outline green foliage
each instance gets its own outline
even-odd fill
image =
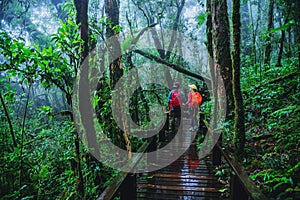
[[[83,42],[80,36],[79,31],[79,25],[76,25],[75,20],[74,8],[68,4],[63,8],[68,10],[68,17],[65,22],[60,21],[61,27],[57,29],[57,33],[52,35],[52,40],[55,44],[53,48],[51,46],[47,49],[43,49],[39,55],[39,60],[42,62],[39,62],[42,72],[41,71],[42,82],[46,88],[54,84],[67,94],[71,94],[72,92],[73,82],[78,71],[80,66],[81,58],[81,54],[82,50],[81,45]]]
[[[39,116],[40,117],[44,115],[45,115],[51,119],[51,117],[52,119],[54,115],[53,110],[50,106],[43,106],[39,108],[36,109],[40,111]]]
[[[208,13],[202,13],[197,16],[198,25],[197,23],[198,28],[202,26],[206,21],[206,19],[208,15]]]
[[[0,145],[4,146],[3,150],[0,154],[0,161],[1,165],[0,176],[1,187],[0,190],[1,198],[8,199],[74,199],[77,195],[77,159],[74,146],[75,136],[75,128],[73,123],[68,118],[56,116],[54,110],[50,105],[45,105],[35,108],[35,104],[30,95],[27,111],[30,111],[27,116],[25,125],[24,140],[17,146],[12,148],[11,138],[4,135],[0,136]],[[1,60],[0,71],[5,73],[5,77],[1,73],[1,93],[3,94],[12,119],[13,127],[18,141],[22,140],[20,123],[21,124],[24,111],[20,112],[20,117],[16,112],[20,106],[23,110],[24,100],[28,96],[17,88],[24,87],[26,92],[29,83],[41,82],[45,88],[57,87],[66,95],[70,97],[73,91],[73,81],[79,69],[81,57],[81,47],[82,41],[79,34],[79,26],[75,24],[75,18],[73,6],[69,4],[64,8],[69,10],[69,16],[65,22],[61,21],[61,25],[56,34],[52,34],[52,39],[53,45],[46,48],[41,49],[36,45],[29,47],[25,45],[25,41],[21,38],[12,39],[6,32],[0,32],[0,52]],[[110,168],[102,167],[97,161],[93,160],[86,150],[81,152],[82,158],[82,169],[85,180],[85,193],[88,198],[96,198],[105,185],[109,183],[112,172]],[[0,129],[3,134],[7,133],[8,127],[4,118],[1,107],[0,113],[1,120],[0,125]],[[15,89],[11,86],[10,80],[15,80]],[[105,91],[107,95],[110,91]]]
[[[270,32],[270,33],[274,33],[274,32],[287,30],[289,28],[293,26],[296,26],[296,22],[294,20],[290,20],[289,22],[283,25],[276,28],[271,29]]]
[[[287,199],[299,196],[299,178],[296,177],[299,172],[299,152],[300,130],[299,126],[300,120],[299,93],[299,79],[297,75],[291,76],[293,78],[284,78],[289,76],[287,75],[298,73],[297,65],[292,59],[285,59],[282,63],[287,67],[273,67],[266,69],[261,68],[263,76],[259,77],[259,73],[255,73],[254,67],[244,71],[242,85],[244,89],[245,98],[246,122],[248,143],[246,147],[247,161],[246,167],[250,172],[250,176],[265,192],[271,198]]]
[[[278,173],[278,170],[270,169],[263,170],[255,174],[252,174],[250,177],[260,183],[261,187],[269,193],[272,193],[276,195],[281,198],[289,196],[299,196],[300,192],[296,190],[299,188],[299,182],[298,185],[295,181],[297,180],[295,172],[296,173],[300,172],[299,171],[299,161],[295,166],[290,169],[286,171],[286,170],[282,171],[282,173]]]
[[[212,101],[205,101],[201,106],[201,111],[207,116],[209,116],[211,112],[211,110],[213,106],[213,105]]]
[[[0,71],[5,71],[9,79],[16,76],[23,81],[25,80],[28,81],[28,80],[32,81],[32,79],[37,78],[36,72],[37,70],[36,56],[31,48],[25,45],[25,41],[21,38],[13,39],[9,37],[7,33],[0,31],[0,53],[2,57],[3,62],[0,67]]]
[[[228,193],[230,192],[229,189],[230,184],[229,184],[231,172],[229,166],[226,164],[222,165],[221,165],[215,168],[215,174],[218,179],[218,183],[219,181],[222,185],[222,188],[218,191],[222,193],[222,195],[223,198],[228,198],[230,194]]]

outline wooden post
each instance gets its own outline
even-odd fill
[[[154,136],[148,139],[150,143],[146,152],[155,152],[157,148],[157,136]],[[151,154],[145,155],[143,156],[147,156],[147,166],[148,164],[147,168],[150,164],[151,166],[151,163],[155,162],[157,158],[156,157],[156,152],[155,154]]]
[[[205,117],[204,113],[200,111],[199,114],[199,127],[201,128],[205,126],[204,121],[204,117]]]
[[[150,143],[148,148],[148,152],[151,152],[156,151],[157,147],[157,137],[156,135],[154,136],[153,136],[152,142],[150,137],[149,139]]]
[[[221,165],[221,149],[220,151],[219,147],[217,147],[217,144],[216,144],[213,149],[213,165]],[[220,134],[220,136],[217,143],[218,143],[221,148],[222,146],[222,134]]]
[[[120,189],[120,199],[123,200],[131,200],[136,199],[136,174],[132,173],[129,173],[126,178],[123,182]]]
[[[166,124],[166,135],[165,133],[166,137],[166,140],[170,141],[172,136],[172,133],[170,133],[171,120],[172,120],[169,112],[166,112],[167,117],[166,122],[165,126]]]
[[[232,200],[247,200],[249,199],[248,195],[245,190],[241,183],[236,174],[231,174],[230,181],[230,196]]]
[[[165,129],[163,128],[159,133],[159,138],[158,142],[160,143],[164,141],[165,141]]]
[[[165,113],[167,117],[166,116],[166,121],[162,129],[159,134],[159,138],[158,142],[164,142],[166,139],[166,131],[168,131],[169,127],[169,112],[167,112]]]
[[[166,112],[167,117],[165,125],[166,126],[165,131],[169,131],[170,118],[169,113],[168,111],[167,114]]]
[[[199,134],[203,135],[206,133],[204,132],[206,127],[204,123],[204,113],[201,112],[201,109],[199,112],[199,124],[198,122],[199,128],[198,127],[199,131]]]

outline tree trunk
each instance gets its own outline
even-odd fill
[[[21,138],[20,149],[20,153],[19,158],[20,156],[19,176],[19,182],[20,196],[22,199],[23,195],[23,190],[21,189],[23,186],[24,171],[23,170],[24,159],[23,158],[24,143],[25,137],[25,126],[26,118],[28,110],[29,101],[31,88],[32,86],[32,80],[27,80],[29,81],[28,86],[28,91],[25,105],[24,110],[24,112],[21,127]]]
[[[242,1],[241,10],[241,15],[243,16],[241,19],[242,24],[241,25],[241,37],[242,47],[241,51],[243,52],[244,59],[246,57],[250,57],[252,52],[252,50],[249,41],[251,41],[251,37],[249,28],[250,20],[248,4],[248,1]]]
[[[272,34],[271,35],[270,31],[274,26],[273,20],[274,10],[274,0],[270,0],[269,4],[268,19],[268,30],[266,41],[265,56],[264,63],[265,65],[269,65],[270,64],[271,56],[271,48],[272,48],[271,44]]]
[[[235,112],[235,117],[234,130],[235,134],[234,137],[235,153],[235,157],[241,162],[244,156],[245,136],[244,113],[242,94],[240,86],[240,44],[241,36],[240,29],[241,25],[240,18],[240,0],[233,0],[232,25],[233,23],[233,48],[232,52],[233,64],[233,92]]]
[[[119,78],[123,76],[123,72],[121,60],[120,54],[121,56],[121,49],[120,44],[117,38],[116,37],[110,38],[117,34],[115,27],[119,26],[119,8],[120,4],[119,0],[105,0],[105,11],[108,21],[112,23],[111,25],[107,25],[106,28],[106,37],[107,39],[112,38],[110,40],[109,48],[110,52],[110,59],[111,63],[109,63],[110,69],[111,88],[113,89],[117,82],[118,82]],[[112,61],[113,58],[117,58],[113,60]]]
[[[288,29],[281,30],[281,37],[280,42],[279,51],[277,59],[277,63],[276,66],[279,67],[281,66],[281,62],[283,55],[284,50],[286,42],[286,33],[289,33],[290,29],[290,27],[286,28]],[[291,5],[292,2],[290,0],[286,2],[286,5],[284,9],[283,8],[281,13],[282,17],[280,18],[284,19],[283,23],[284,25],[287,24],[290,19],[290,12],[292,8]],[[287,51],[287,58],[290,58],[290,41],[288,41],[287,44],[288,44]],[[279,24],[280,22],[280,26],[282,26],[282,22],[280,19]],[[290,37],[289,38],[290,40]]]
[[[88,24],[88,0],[74,0],[74,4],[76,9],[76,22],[77,24],[81,24],[80,28],[80,32],[81,38],[84,42],[83,46],[82,47],[83,50],[81,59],[80,63],[82,63],[87,56],[88,56],[89,52]],[[80,199],[84,198],[84,181],[82,172],[81,168],[80,137],[78,131],[76,131],[75,143],[76,159],[77,162],[76,165],[78,177],[77,188],[78,193],[77,197]],[[90,90],[86,89],[87,93],[86,95],[80,95],[82,96],[86,96],[88,99],[85,101],[81,100],[81,104],[89,100],[89,91]],[[85,128],[91,128],[90,125],[85,125]],[[74,121],[73,116],[71,116],[71,120]],[[91,141],[91,137],[87,137],[89,141],[90,139]],[[71,99],[71,93],[69,98]],[[90,131],[86,131],[90,133],[91,135]]]
[[[227,10],[227,0],[215,0],[211,1],[212,17],[212,35],[213,45],[214,59],[215,67],[218,69],[214,71],[220,71],[225,87],[227,99],[227,120],[229,116],[228,114],[233,110],[233,105],[232,82],[232,62],[230,52],[230,43],[229,22]]]
[[[280,44],[279,51],[277,59],[277,63],[276,66],[279,67],[281,66],[281,61],[283,53],[284,46],[285,36],[285,30],[281,30],[281,35]]]
[[[207,0],[206,5],[206,12],[208,13],[207,15],[206,28],[207,44],[206,44],[208,51],[210,57],[213,58],[213,52],[212,35],[212,24],[211,7],[211,0]]]
[[[9,127],[10,132],[12,139],[14,148],[15,147],[17,147],[17,143],[13,128],[12,123],[10,119],[9,113],[6,106],[4,99],[2,96],[1,91],[0,93],[0,97],[1,103],[3,107],[5,116],[6,116]]]
[[[83,47],[82,60],[83,61],[88,54],[89,52],[89,41],[88,22],[88,0],[74,0],[74,4],[76,8],[76,22],[77,24],[81,23],[80,30],[81,39],[84,41]]]
[[[295,32],[296,38],[296,45],[298,46],[297,50],[298,48],[298,66],[300,70],[300,1],[298,0],[294,2],[296,2],[296,16],[297,14],[296,19],[297,23],[296,24],[296,34]]]
[[[257,45],[256,47],[257,36],[258,26],[261,20],[260,15],[261,17],[261,4],[259,0],[257,3],[257,9],[258,7],[257,16],[257,20],[254,19],[253,8],[253,2],[251,1],[249,1],[250,7],[250,15],[252,30],[252,51],[251,58],[252,62],[251,65],[255,65],[258,61],[257,60]],[[257,68],[256,66],[255,71],[257,74]]]
[[[111,26],[106,25],[106,38],[108,39],[107,46],[110,51],[109,60],[112,63],[109,63],[110,71],[111,89],[113,90],[119,80],[123,75],[122,63],[121,58],[121,47],[119,41],[117,37],[112,37],[117,34],[115,27],[119,26],[119,10],[120,4],[119,0],[105,0],[105,11],[108,21],[112,23]],[[128,153],[128,157],[131,158],[131,145],[129,137],[129,128],[126,113],[121,112],[122,116],[121,123],[123,127],[123,131],[119,129],[117,136],[117,140],[119,137],[119,144],[121,141],[121,134],[123,136]],[[124,90],[125,86],[122,88],[116,88],[115,90],[118,94],[118,96],[112,104],[115,110],[121,110],[121,108],[126,108],[126,94]]]

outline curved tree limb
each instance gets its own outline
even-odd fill
[[[206,83],[210,83],[211,80],[209,78],[201,76],[202,75],[196,74],[194,73],[181,67],[178,65],[165,60],[160,58],[156,56],[145,52],[141,50],[134,50],[132,51],[143,56],[149,59],[153,60],[157,62],[168,66],[177,71],[186,75],[202,81],[205,81]]]
[[[159,23],[154,23],[152,24],[151,24],[148,26],[142,29],[137,35],[131,42],[131,46],[135,45],[143,34],[150,28],[151,28],[157,25]]]

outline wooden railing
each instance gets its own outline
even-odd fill
[[[110,184],[97,199],[98,200],[109,200],[119,196],[121,200],[135,200],[136,198],[136,174],[134,173],[124,172],[120,171],[114,178]],[[132,166],[133,169],[138,163],[142,157],[144,153],[148,151],[149,152],[154,151],[157,149],[157,145],[160,141],[164,141],[167,137],[166,132],[169,128],[169,115],[170,114],[166,113],[167,118],[164,126],[157,136],[154,136],[147,140],[136,152],[140,152],[140,156],[133,161],[134,162]]]
[[[114,198],[119,195],[121,200],[132,200],[136,199],[136,174],[134,173],[124,172],[120,171],[114,178],[110,184],[97,199],[98,200],[109,200]],[[134,168],[138,163],[142,157],[144,152],[148,150],[154,142],[154,138],[150,138],[152,139],[147,140],[138,150],[140,153],[139,157],[134,158],[133,165],[132,163],[132,168]]]
[[[243,166],[239,163],[235,161],[235,159],[229,156],[229,153],[225,152],[222,148],[219,143],[217,143],[214,148],[213,153],[213,164],[220,164],[221,162],[222,156],[224,159],[228,164],[231,170],[230,185],[230,199],[233,200],[266,200],[268,199],[262,192],[249,177]]]

